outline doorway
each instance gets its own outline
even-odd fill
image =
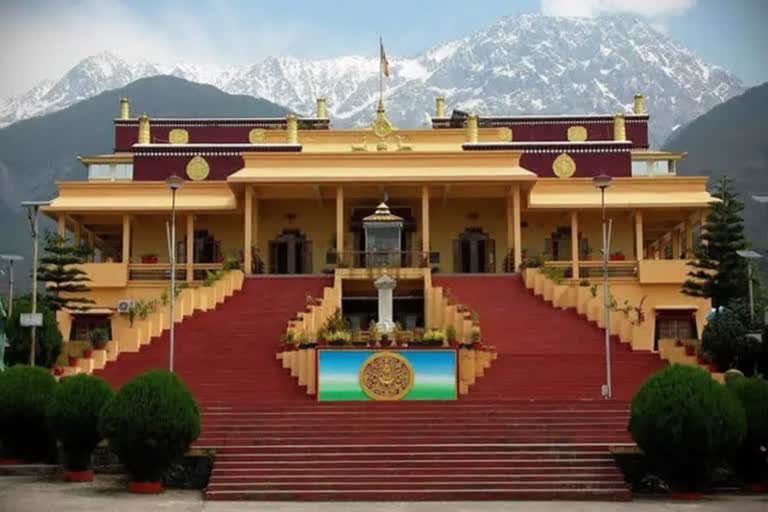
[[[311,241],[307,239],[306,235],[297,230],[284,230],[274,240],[270,241],[269,247],[270,251],[270,273],[277,274],[307,274],[312,272],[312,252]]]
[[[488,233],[479,228],[468,228],[453,242],[454,268],[454,272],[459,273],[483,273],[495,271],[495,241],[491,239]]]

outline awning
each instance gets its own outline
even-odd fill
[[[97,211],[136,212],[167,211],[171,209],[171,194],[163,182],[137,182],[119,183],[69,182],[59,184],[59,196],[54,199],[49,207],[42,209],[48,212],[80,212]],[[183,187],[176,193],[176,210],[184,211],[236,210],[236,198],[230,187],[225,182],[209,183],[199,183],[185,182]]]
[[[411,167],[382,167],[378,166],[326,167],[295,166],[265,167],[246,167],[229,176],[227,181],[237,183],[349,183],[384,182],[428,182],[432,183],[445,182],[493,182],[530,181],[538,179],[535,174],[519,166],[499,167],[479,166],[436,167],[415,165]]]
[[[608,208],[678,208],[707,207],[714,199],[706,189],[706,180],[694,178],[674,178],[662,179],[633,177],[629,179],[614,179],[613,185],[605,192],[605,203]],[[532,186],[528,204],[531,209],[566,209],[601,208],[601,194],[592,184],[590,179],[570,183],[546,182],[541,181]]]

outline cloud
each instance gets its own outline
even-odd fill
[[[695,4],[697,0],[541,0],[541,12],[546,15],[553,16],[593,17],[603,14],[610,14],[625,13],[638,15],[646,17],[662,17],[682,14]]]

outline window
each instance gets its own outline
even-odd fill
[[[632,160],[632,176],[645,176],[664,175],[675,174],[675,163],[671,160]]]
[[[132,163],[105,163],[101,164],[89,164],[88,169],[88,176],[89,180],[102,180],[106,181],[127,180],[132,180],[133,176],[133,167]]]

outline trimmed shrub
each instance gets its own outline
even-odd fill
[[[721,371],[738,366],[739,361],[745,357],[745,353],[749,351],[750,344],[746,336],[746,328],[739,318],[737,314],[729,310],[725,309],[715,314],[708,322],[702,331],[702,347],[703,351],[710,353]]]
[[[21,457],[35,460],[52,456],[55,452],[55,445],[47,421],[46,413],[56,386],[55,378],[45,368],[16,365],[0,373],[0,436],[6,457]]]
[[[101,435],[108,440],[111,450],[115,452],[135,482],[159,481],[164,472],[175,459],[183,455],[200,433],[200,416],[198,406],[185,384],[176,374],[161,370],[152,370],[138,376],[125,384],[105,406],[101,413],[100,428]]]
[[[648,378],[633,399],[629,426],[632,436],[648,458],[649,462],[676,485],[685,488],[695,488],[703,483],[709,463],[732,453],[741,445],[746,433],[746,417],[743,409],[733,393],[726,387],[714,381],[707,372],[697,367],[678,365],[670,365]]]
[[[768,381],[758,377],[733,379],[728,385],[740,402],[746,413],[747,427],[747,432],[739,462],[747,478],[751,480],[758,480],[766,477],[766,454],[761,450],[768,449]]]
[[[13,313],[6,323],[6,332],[8,344],[5,353],[5,361],[8,366],[17,364],[24,365],[29,363],[29,359],[31,340],[31,328],[20,326],[20,315],[31,312],[32,308],[31,295],[14,298]],[[43,316],[43,326],[36,328],[36,339],[35,362],[36,366],[50,367],[54,364],[61,351],[62,343],[62,337],[58,327],[55,312],[48,307],[44,300],[39,300],[37,309]]]
[[[65,459],[65,467],[71,471],[84,471],[90,468],[91,454],[101,439],[98,429],[100,413],[104,405],[113,395],[111,388],[103,378],[82,374],[62,379],[56,389],[48,411],[51,427],[61,443]]]

